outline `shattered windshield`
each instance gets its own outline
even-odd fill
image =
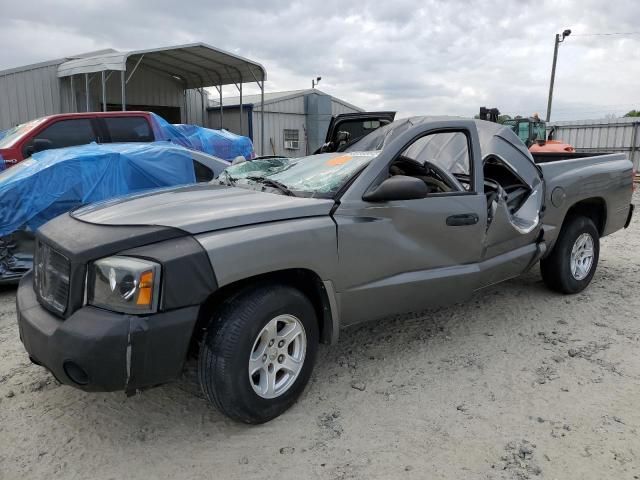
[[[374,158],[381,152],[371,151],[369,152],[332,153],[297,158],[276,157],[272,158],[260,158],[233,165],[224,170],[217,179],[222,183],[247,188],[262,190],[269,188],[288,195],[321,198],[331,198],[356,175]]]

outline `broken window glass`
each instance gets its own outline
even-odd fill
[[[484,160],[483,169],[485,180],[485,192],[487,196],[489,212],[488,219],[488,228],[491,228],[491,223],[495,215],[499,212],[503,212],[514,229],[522,234],[526,234],[534,230],[540,222],[540,212],[542,204],[542,182],[538,179],[534,179],[533,185],[527,184],[506,161],[499,157],[492,155]],[[496,209],[500,203],[504,208]]]

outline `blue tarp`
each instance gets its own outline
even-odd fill
[[[241,156],[248,160],[252,159],[254,152],[252,142],[248,137],[237,135],[225,130],[215,130],[188,124],[171,124],[156,114],[152,114],[157,126],[159,140],[169,140],[190,149],[201,151],[225,160],[232,161],[237,157]]]
[[[0,237],[25,227],[34,230],[49,220],[80,205],[148,189],[192,183],[196,182],[192,157],[188,150],[165,142],[150,143],[86,145],[68,148],[43,151],[0,174]]]
[[[226,130],[214,130],[187,124],[178,124],[173,125],[190,140],[193,149],[202,151],[226,160],[233,160],[240,155],[249,161],[253,156],[253,146],[251,141],[248,137],[237,135]]]

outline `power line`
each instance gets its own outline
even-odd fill
[[[570,35],[573,37],[579,36],[583,37],[596,36],[611,36],[632,35],[640,35],[640,31],[634,31],[630,32],[618,32],[596,33],[578,34],[574,34]]]
[[[596,105],[591,107],[574,109],[570,108],[558,109],[557,112],[565,115],[578,114],[598,113],[600,112],[604,113],[609,112],[621,112],[635,109],[634,104],[626,104],[618,107],[607,105],[600,106]],[[515,116],[524,114],[522,111],[518,112],[508,109],[500,112],[503,115]],[[534,109],[528,109],[533,112],[539,112],[542,110],[533,108]]]
[[[565,107],[557,109],[558,112],[572,112],[589,111],[593,111],[596,109],[619,110],[631,108],[635,105],[640,104],[640,102],[630,102],[622,104],[600,105],[595,105],[580,107]]]
[[[558,109],[557,113],[565,114],[569,115],[574,114],[582,114],[604,112],[611,112],[626,111],[634,109],[634,105],[632,104],[618,107],[611,107],[605,106],[601,107],[595,106],[590,108],[578,109]],[[518,115],[522,115],[523,111],[517,112],[514,110],[505,110],[500,113],[512,116]],[[537,109],[533,108],[527,110],[534,112],[539,112],[544,111],[541,109]]]

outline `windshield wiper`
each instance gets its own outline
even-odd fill
[[[234,186],[236,182],[236,179],[232,176],[225,172],[224,176],[224,180],[219,177],[218,178],[219,181],[229,186]]]
[[[257,176],[247,176],[246,179],[249,180],[260,183],[266,186],[272,187],[278,189],[286,195],[291,196],[296,196],[286,185],[276,180],[267,177]]]

